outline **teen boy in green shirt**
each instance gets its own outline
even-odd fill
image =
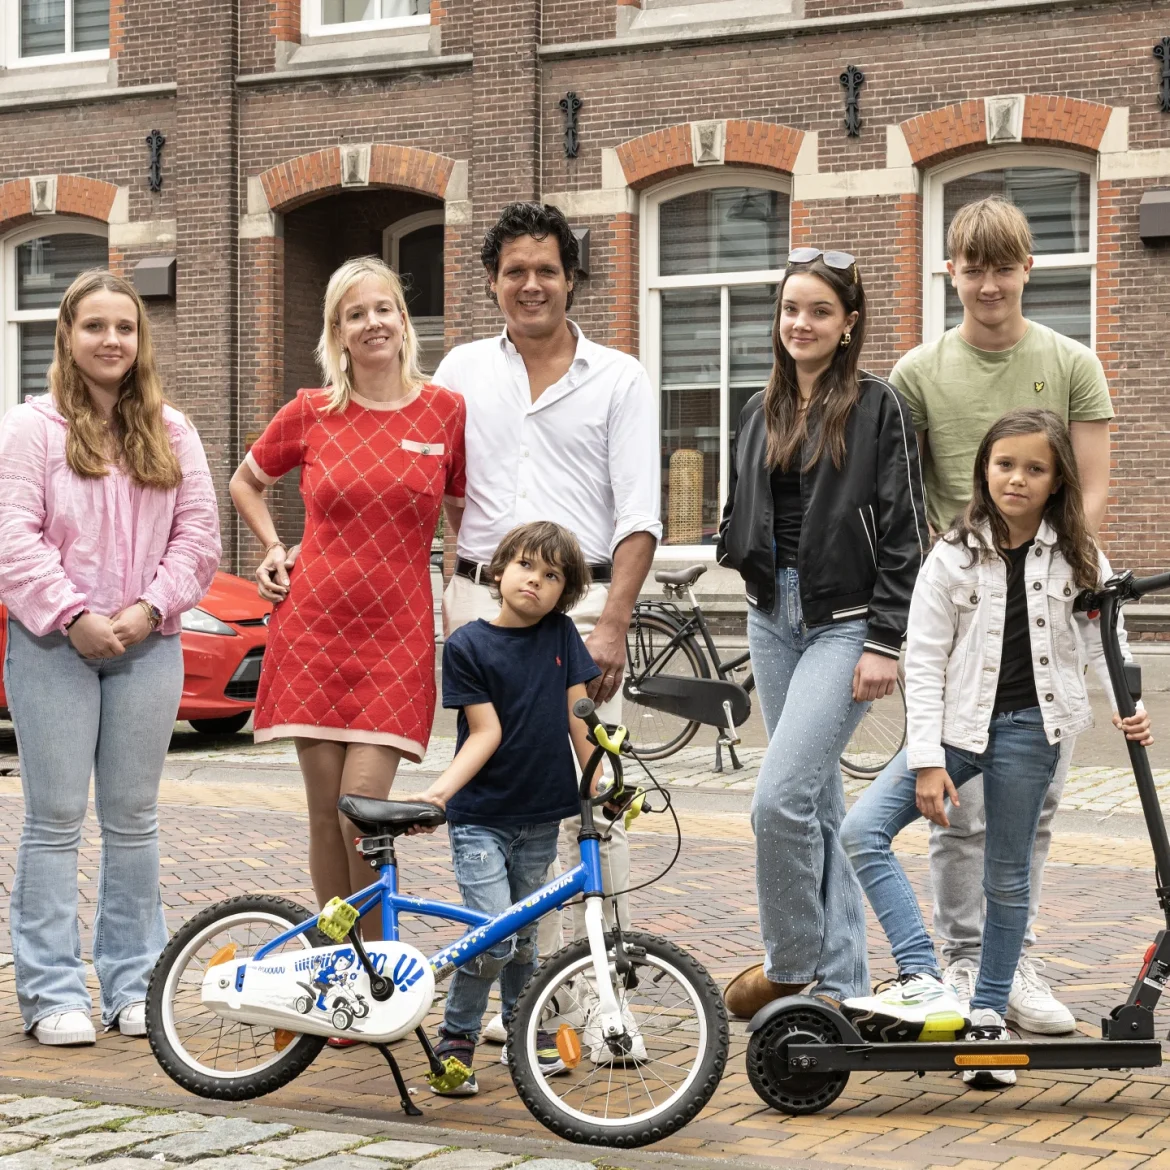
[[[962,207],[947,230],[948,272],[963,307],[963,321],[937,341],[917,347],[898,362],[889,379],[908,401],[923,457],[928,519],[936,534],[945,531],[970,498],[976,450],[990,425],[1008,410],[1025,405],[1050,408],[1068,422],[1083,487],[1085,514],[1094,533],[1104,517],[1109,489],[1109,421],[1114,414],[1101,362],[1089,348],[1023,315],[1021,299],[1033,265],[1031,232],[1022,211],[1002,198],[988,198]],[[962,999],[970,999],[978,969],[982,934],[984,822],[981,782],[975,780],[964,788],[962,805],[949,813],[950,829],[932,826],[930,853],[935,929],[943,944],[944,977]],[[1075,1030],[1073,1014],[1055,998],[1027,955],[1032,943],[1052,825],[1071,759],[1071,743],[1065,743],[1046,801],[1035,841],[1028,933],[1009,1001],[1008,1018],[1029,1030],[1055,1035]],[[994,1075],[1004,1083],[1015,1083],[1015,1074],[1007,1070]]]

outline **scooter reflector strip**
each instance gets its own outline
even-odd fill
[[[577,1068],[583,1054],[579,1037],[575,1029],[567,1023],[562,1023],[558,1029],[556,1036],[556,1048],[565,1066],[570,1069]]]
[[[1030,1056],[1026,1053],[1011,1054],[1007,1052],[981,1055],[973,1054],[969,1055],[963,1054],[954,1056],[954,1062],[957,1067],[987,1068],[992,1067],[1027,1067],[1030,1063]]]
[[[359,917],[357,909],[338,897],[334,897],[323,908],[317,922],[317,926],[322,933],[336,942],[342,942],[347,936]]]

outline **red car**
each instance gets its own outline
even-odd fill
[[[181,639],[184,653],[185,679],[177,718],[187,720],[198,732],[224,734],[239,731],[250,717],[257,692],[261,662],[266,644],[271,605],[259,597],[255,583],[219,571],[199,606],[183,614]],[[0,662],[4,658],[6,634],[6,609],[0,604]],[[0,679],[0,705],[4,718],[8,716],[6,696]]]

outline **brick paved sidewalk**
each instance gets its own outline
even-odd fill
[[[1120,1170],[1127,1167],[1170,1168],[1170,1081],[1158,1071],[1130,1074],[1024,1073],[1017,1087],[999,1094],[972,1093],[944,1074],[855,1074],[841,1098],[826,1113],[802,1119],[784,1117],[762,1106],[745,1079],[743,1025],[735,1026],[728,1072],[709,1108],[689,1127],[656,1148],[713,1166],[734,1159],[774,1167],[955,1167],[959,1170]],[[1125,994],[1145,946],[1162,923],[1154,902],[1148,846],[1139,838],[1111,838],[1067,832],[1054,842],[1039,950],[1061,997],[1075,1010],[1081,1032],[1093,1034],[1101,1015]],[[259,889],[309,902],[302,793],[298,788],[242,783],[233,786],[170,782],[163,790],[163,889],[172,928],[211,901]],[[673,939],[697,955],[721,983],[759,952],[750,827],[742,814],[683,814],[685,847],[676,870],[634,902],[639,926]],[[59,1092],[99,1092],[123,1101],[196,1111],[209,1105],[185,1094],[160,1071],[144,1042],[106,1033],[92,1049],[54,1050],[39,1046],[21,1034],[9,965],[0,970],[0,1076]],[[327,1115],[331,1125],[350,1115],[393,1127],[402,1122],[391,1080],[378,1053],[361,1047],[324,1051],[300,1078],[259,1104],[231,1109],[240,1116],[273,1107]],[[416,1098],[425,1115],[422,1140],[436,1126],[485,1144],[549,1138],[522,1107],[491,1045],[480,1048],[478,1098],[442,1099],[420,1090]],[[404,888],[454,898],[446,841],[441,833],[405,843],[401,851]],[[634,870],[647,878],[669,858],[674,846],[665,818],[643,819],[633,837]],[[88,955],[98,860],[96,823],[85,831],[82,861],[83,953]],[[18,795],[0,793],[0,880],[10,883],[21,810]],[[920,895],[925,886],[925,832],[907,831],[898,849]],[[453,936],[451,926],[408,921],[407,936],[429,953]],[[422,1087],[423,1061],[412,1042],[395,1046],[409,1084]],[[886,949],[871,922],[870,947],[874,979],[893,974]],[[560,1144],[556,1156],[592,1160],[597,1153]],[[615,1165],[642,1165],[631,1156]]]

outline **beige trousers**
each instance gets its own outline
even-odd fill
[[[443,594],[443,627],[447,634],[478,617],[489,621],[499,613],[499,604],[492,596],[486,583],[476,583],[465,577],[453,575]],[[600,851],[605,891],[624,890],[630,886],[630,866],[628,836],[621,818],[610,826],[598,809],[598,828],[609,837],[600,842]],[[569,614],[583,638],[589,635],[601,614],[608,595],[607,585],[592,584],[587,594]],[[549,956],[564,945],[561,913],[547,914],[539,923],[538,943],[539,955]],[[561,827],[561,846],[576,865],[576,836],[580,829],[580,817],[563,820]],[[620,722],[622,705],[620,692],[598,709],[599,718],[608,723]],[[584,906],[579,903],[572,906],[573,938],[585,937]],[[630,927],[628,896],[620,893],[616,899],[618,919],[624,931]],[[604,901],[606,924],[612,927],[614,899]],[[559,858],[549,869],[549,881],[562,870]]]

